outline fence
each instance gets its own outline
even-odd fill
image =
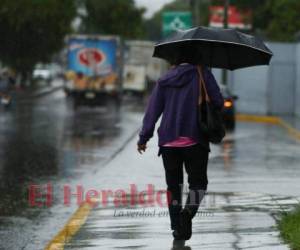
[[[262,66],[247,68],[229,72],[228,77],[228,86],[234,94],[238,95],[239,99],[237,102],[237,112],[243,113],[281,115],[296,115],[300,116],[300,44],[288,43],[270,43],[267,44],[274,54],[270,66]],[[221,71],[214,68],[213,72],[218,82],[221,80]]]

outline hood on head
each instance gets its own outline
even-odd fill
[[[196,66],[195,66],[191,64],[181,64],[172,68],[164,75],[158,80],[158,82],[161,86],[176,87],[180,87],[190,82],[190,80],[197,71],[196,70]]]

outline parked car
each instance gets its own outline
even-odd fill
[[[52,64],[37,64],[33,72],[33,78],[35,79],[39,79],[44,80],[49,83],[54,79],[63,75],[63,71],[61,66],[55,63],[50,63]]]
[[[227,129],[232,130],[235,128],[235,122],[236,124],[235,117],[235,102],[238,98],[237,96],[232,94],[228,88],[228,87],[224,85],[220,85],[221,92],[224,98],[224,99],[223,118],[225,126]]]

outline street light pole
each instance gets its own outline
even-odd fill
[[[200,24],[200,16],[199,1],[201,0],[195,0],[195,20],[196,18],[195,22],[195,26],[199,26]]]
[[[228,28],[228,14],[229,4],[230,0],[224,0],[224,17],[223,24],[224,28]]]
[[[198,0],[190,0],[190,7],[192,15],[193,25],[194,26],[198,26],[199,23],[198,18],[199,20],[199,15]]]
[[[224,13],[223,26],[224,28],[228,28],[228,12],[230,1],[231,0],[224,0]],[[228,81],[227,83],[227,71],[228,70],[224,69],[222,71],[222,83],[225,85],[227,85]]]

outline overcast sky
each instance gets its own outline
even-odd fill
[[[145,17],[150,17],[165,4],[174,1],[172,0],[135,0],[137,6],[142,7],[146,7],[147,11],[145,14]]]

